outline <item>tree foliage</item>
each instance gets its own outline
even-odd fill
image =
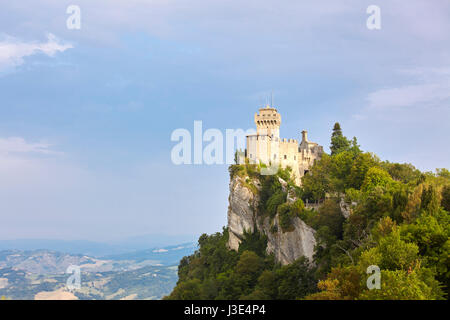
[[[347,137],[343,136],[342,130],[339,123],[337,121],[334,125],[332,134],[331,139],[331,143],[330,148],[332,156],[341,152],[349,150],[351,145],[351,141],[346,138]]]

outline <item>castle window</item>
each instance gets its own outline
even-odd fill
[[[296,160],[296,156],[294,156],[294,160]]]
[[[250,154],[250,158],[252,158],[252,154]]]
[[[274,159],[276,159],[276,154],[274,154]]]
[[[284,159],[287,159],[287,155],[284,155]]]

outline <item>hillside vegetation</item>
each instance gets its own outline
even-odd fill
[[[450,172],[446,169],[437,169],[435,173],[419,171],[410,164],[401,164],[382,161],[372,153],[362,151],[355,138],[349,140],[342,133],[340,126],[335,124],[331,140],[331,155],[324,154],[320,161],[316,161],[308,174],[303,177],[301,189],[292,185],[289,169],[279,171],[277,175],[261,176],[257,165],[231,165],[230,176],[237,174],[247,178],[248,188],[259,195],[261,200],[258,212],[263,216],[279,214],[283,232],[290,232],[290,219],[296,216],[315,229],[317,242],[313,262],[303,257],[288,265],[282,266],[275,261],[274,257],[266,253],[267,237],[258,233],[246,234],[237,252],[227,249],[228,232],[225,227],[223,232],[210,235],[203,234],[199,240],[199,248],[193,255],[182,258],[178,271],[179,279],[176,287],[166,299],[324,299],[328,300],[351,299],[444,299],[448,296],[450,255],[449,227],[450,197]],[[366,283],[369,276],[366,271],[370,265],[377,265],[381,271],[381,288],[369,290]],[[289,202],[279,183],[279,176],[295,190],[296,202]],[[323,203],[317,212],[305,208],[305,202],[318,201]],[[252,183],[252,177],[257,177],[262,183],[258,189]],[[348,209],[345,218],[341,209],[343,202]]]
[[[160,299],[171,292],[177,281],[177,264],[184,255],[193,253],[196,247],[192,242],[178,245],[132,252],[104,257],[95,257],[71,254],[48,250],[8,250],[0,251],[0,297],[4,296],[10,299],[87,299],[115,300],[124,299]],[[67,267],[72,266],[80,266],[80,288],[70,292],[66,283],[73,273],[66,273]]]

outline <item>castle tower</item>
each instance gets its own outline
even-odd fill
[[[259,109],[259,113],[260,114],[256,113],[254,119],[257,129],[257,135],[267,135],[275,138],[279,138],[279,130],[281,123],[281,116],[274,107],[267,106]]]

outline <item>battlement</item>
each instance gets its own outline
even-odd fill
[[[298,140],[294,139],[290,139],[282,138],[284,139],[280,139],[280,143],[289,144],[297,144],[298,146]]]

